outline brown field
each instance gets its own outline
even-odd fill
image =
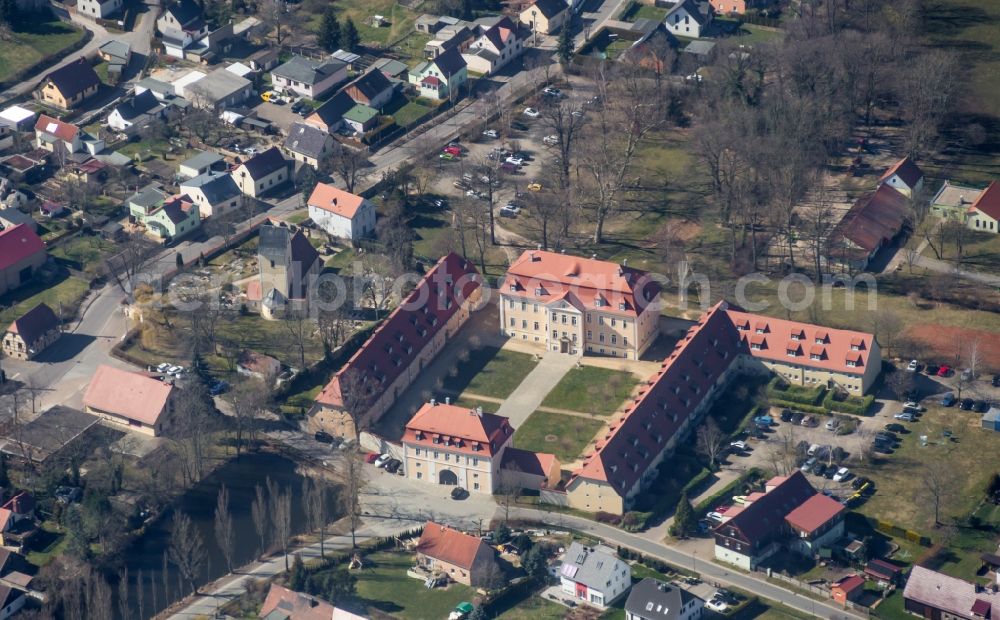
[[[964,363],[968,356],[969,347],[978,342],[978,352],[983,365],[994,372],[1000,372],[1000,334],[988,331],[958,328],[935,324],[912,324],[904,331],[904,336],[920,346],[927,349],[927,353],[941,363]]]

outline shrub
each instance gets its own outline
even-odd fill
[[[616,525],[621,521],[621,517],[612,513],[607,512],[603,511],[596,512],[595,518],[598,522],[607,524]]]

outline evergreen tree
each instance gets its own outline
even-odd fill
[[[504,544],[509,540],[511,536],[511,532],[509,528],[506,523],[501,522],[496,528],[494,532],[494,539],[497,544]]]
[[[523,568],[530,577],[538,579],[544,578],[547,573],[547,560],[545,551],[542,545],[534,545],[525,555],[522,564]]]
[[[340,48],[341,42],[341,27],[332,6],[328,6],[323,15],[318,40],[321,47],[328,52],[334,52]]]
[[[561,65],[565,66],[569,64],[573,55],[573,42],[568,25],[564,25],[560,32],[557,45],[557,56]]]
[[[16,0],[0,0],[0,23],[4,23],[13,28],[18,17],[18,8]]]
[[[468,618],[468,620],[487,620],[487,615],[485,610],[482,605],[476,605],[473,609]]]
[[[697,517],[685,490],[680,497],[675,513],[673,524],[670,529],[671,535],[679,537],[686,536],[696,531],[697,525]]]
[[[307,576],[304,564],[300,554],[295,554],[291,568],[289,572],[289,588],[294,591],[302,591],[306,585]]]
[[[351,18],[347,18],[344,24],[342,35],[342,47],[347,51],[352,52],[356,52],[360,45],[360,36]]]

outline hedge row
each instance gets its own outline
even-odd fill
[[[825,388],[808,388],[800,386],[791,385],[779,377],[776,377],[768,383],[767,390],[768,396],[774,399],[782,400],[804,405],[814,406],[822,402],[827,391]]]
[[[702,515],[718,505],[723,500],[732,497],[735,490],[743,485],[754,482],[763,477],[764,472],[757,468],[751,468],[739,477],[708,498],[698,503],[695,507],[696,514]]]
[[[835,393],[831,390],[824,399],[822,404],[827,410],[863,416],[868,415],[873,403],[875,399],[875,395],[869,395],[861,398],[853,396],[848,396],[845,400],[841,401],[835,399]]]
[[[830,413],[825,407],[821,406],[806,405],[795,402],[782,400],[772,400],[771,405],[781,408],[787,408],[811,414],[826,415]]]

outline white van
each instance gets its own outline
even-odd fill
[[[808,457],[814,457],[819,450],[821,446],[818,444],[814,443],[809,446],[807,453]]]

